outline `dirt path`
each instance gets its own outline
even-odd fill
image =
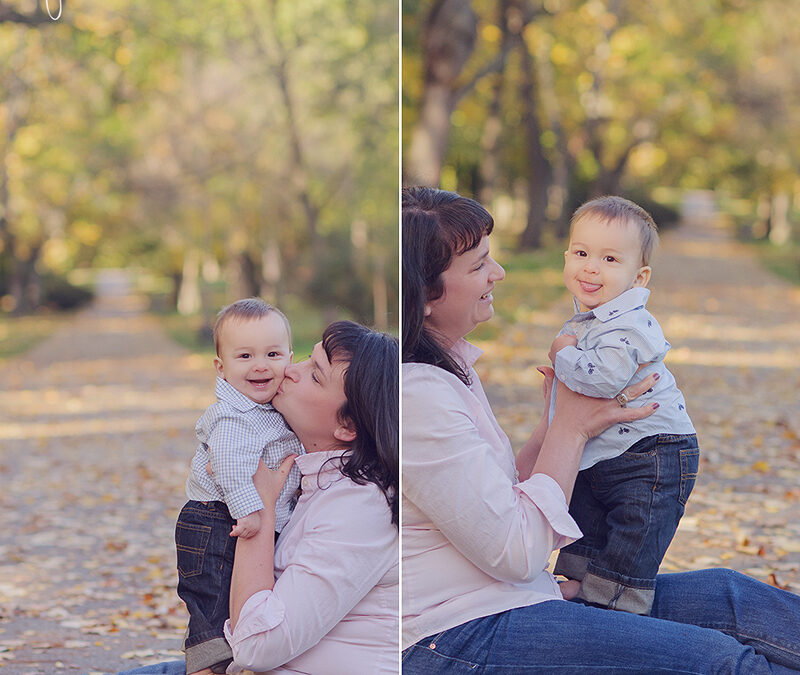
[[[748,250],[710,222],[699,222],[665,234],[656,259],[648,307],[659,320],[673,348],[666,359],[686,397],[688,409],[698,432],[702,452],[701,473],[677,535],[662,565],[662,572],[726,565],[800,593],[800,345],[800,289],[788,285],[760,268]],[[567,297],[545,312],[521,313],[521,321],[506,330],[499,344],[489,344],[478,366],[501,423],[510,433],[515,447],[519,447],[542,408],[538,396],[531,396],[530,386],[541,381],[533,366],[545,362],[551,340],[572,311]]]
[[[186,620],[184,608],[175,595],[174,520],[183,502],[183,485],[194,444],[194,425],[200,413],[213,399],[212,365],[185,353],[164,335],[156,322],[142,313],[142,302],[129,294],[126,276],[109,271],[102,277],[98,301],[63,330],[0,369],[0,509],[4,526],[0,535],[0,675],[97,673],[113,673],[149,661],[180,657],[178,650]]]

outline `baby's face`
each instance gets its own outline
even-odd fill
[[[635,224],[627,222],[613,222],[607,223],[590,213],[574,224],[568,249],[565,253],[564,280],[567,288],[577,299],[582,311],[588,311],[611,300],[635,286],[646,286],[650,275],[650,268],[641,265],[641,248],[639,231]]]
[[[219,355],[214,361],[217,374],[240,392],[255,402],[261,404],[270,402],[283,379],[286,366],[291,363],[292,353],[290,349],[288,332],[283,320],[278,314],[272,312],[258,319],[246,320],[230,319],[223,324],[220,334],[219,345]]]

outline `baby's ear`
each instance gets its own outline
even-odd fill
[[[651,271],[652,271],[650,266],[644,266],[639,269],[636,279],[634,281],[634,287],[646,287],[649,282],[651,275]]]
[[[219,357],[215,357],[213,361],[216,373],[220,378],[221,376],[224,380],[223,363]]]
[[[289,354],[289,363],[291,364],[293,361],[293,351],[290,351]]]

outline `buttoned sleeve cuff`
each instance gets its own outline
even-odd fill
[[[557,352],[554,364],[555,376],[571,390],[581,394],[598,398],[611,398],[617,395],[629,380],[632,374],[630,371],[631,363],[635,373],[635,359],[626,362],[619,350],[604,350],[604,361],[593,359],[586,353],[569,344]]]
[[[226,620],[224,626],[224,636],[232,648],[235,662],[246,663],[253,663],[259,647],[259,640],[248,640],[253,636],[272,630],[285,620],[285,604],[270,590],[262,590],[253,595],[243,604],[235,630],[231,630],[230,619]],[[233,670],[229,668],[227,673],[238,673],[242,670]]]
[[[541,511],[556,535],[554,545],[554,549],[563,547],[582,537],[582,532],[568,512],[568,506],[563,491],[557,482],[549,475],[537,473],[525,481],[514,485],[514,489],[526,497]]]
[[[225,500],[232,518],[238,519],[264,508],[264,505],[251,479],[247,484],[234,491],[225,492]]]

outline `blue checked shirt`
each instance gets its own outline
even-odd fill
[[[265,507],[251,480],[261,458],[272,468],[276,468],[287,455],[304,453],[302,446],[281,415],[269,404],[257,404],[221,378],[217,377],[215,391],[217,402],[208,407],[196,424],[196,433],[200,443],[193,458],[186,486],[187,497],[194,501],[225,501],[233,518],[238,519]],[[276,531],[280,532],[288,520],[295,503],[295,495],[301,478],[299,469],[293,465],[276,505]],[[210,460],[214,478],[205,470]]]
[[[618,456],[642,438],[658,434],[694,434],[695,430],[686,410],[686,403],[673,377],[662,361],[670,348],[657,321],[645,308],[650,292],[647,288],[635,287],[590,311],[577,313],[564,325],[559,334],[569,333],[578,336],[577,346],[567,346],[557,353],[554,366],[557,378],[573,391],[593,397],[614,398],[628,385],[638,382],[653,373],[658,373],[660,378],[651,390],[635,399],[629,406],[642,406],[657,402],[661,405],[651,416],[633,423],[617,424],[586,443],[579,469],[584,470],[603,460]],[[552,420],[555,410],[555,382],[548,416]],[[641,364],[649,365],[636,372]]]

